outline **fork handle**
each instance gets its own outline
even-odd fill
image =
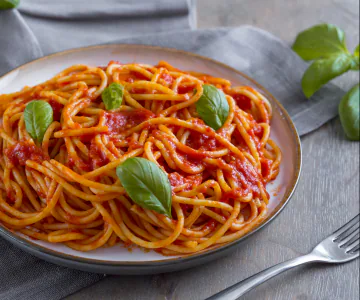
[[[308,263],[317,261],[316,257],[312,254],[308,254],[278,264],[262,271],[240,282],[235,284],[220,292],[206,299],[207,300],[233,300],[237,299],[244,294],[252,289],[268,280],[273,277],[283,272],[300,265]]]

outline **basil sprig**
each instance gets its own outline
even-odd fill
[[[330,24],[321,24],[310,28],[302,32],[298,35],[292,48],[299,56],[305,60],[315,60],[305,72],[302,79],[302,86],[305,97],[310,98],[320,87],[328,82],[332,79],[350,70],[359,70],[359,56],[355,54],[357,53],[351,54],[348,50],[345,43],[345,33],[339,28]]]
[[[137,204],[142,207],[165,215],[171,218],[171,205],[172,201],[171,186],[168,178],[165,172],[158,167],[155,163],[143,158],[133,157],[135,158],[129,158],[123,163],[116,168],[116,173],[130,198]]]
[[[334,78],[350,70],[360,71],[359,44],[352,54],[348,51],[345,41],[345,33],[339,28],[330,24],[321,24],[310,28],[302,32],[298,35],[292,49],[304,60],[315,60],[305,72],[301,81],[303,92],[308,99],[325,84]],[[359,131],[359,116],[360,112],[359,105],[359,85],[355,85],[343,98],[339,106],[339,112],[342,125],[348,138],[352,140],[360,140]]]
[[[26,130],[33,139],[41,143],[47,129],[53,121],[53,110],[50,104],[45,101],[40,100],[36,100],[28,103],[24,111],[24,117]]]
[[[350,57],[345,54],[340,54],[324,59],[319,59],[313,62],[308,68],[305,72],[302,79],[302,88],[304,93],[307,98],[309,98],[318,90],[325,84],[335,77],[339,76],[352,68],[353,64],[353,60],[348,58]]]
[[[360,53],[359,55],[360,49],[359,50],[360,46],[359,44],[355,49],[354,52],[354,56],[358,58],[359,60]]]
[[[0,0],[0,10],[1,10],[11,9],[17,7],[19,4],[20,0]]]
[[[199,99],[196,103],[196,109],[199,115],[204,122],[215,130],[217,130],[222,127],[226,120],[228,116],[229,112],[229,106],[224,93],[220,90],[215,87],[216,86],[204,84],[203,87],[203,93]]]
[[[107,110],[110,110],[115,109],[120,107],[122,103],[124,87],[121,84],[113,82],[108,87],[104,89],[101,95],[103,101]]]
[[[360,123],[359,116],[360,88],[360,84],[357,84],[347,93],[345,95],[342,99],[339,106],[339,113],[341,122],[345,132],[347,136],[350,140],[360,140],[360,128],[359,130]]]

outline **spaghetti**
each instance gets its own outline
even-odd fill
[[[0,129],[0,220],[2,225],[32,238],[54,243],[63,243],[77,251],[88,251],[117,244],[128,245],[135,244],[144,248],[153,249],[165,255],[181,255],[195,253],[236,240],[258,225],[266,216],[269,196],[264,187],[278,175],[282,152],[269,137],[270,133],[271,105],[259,92],[248,86],[232,87],[228,80],[194,72],[183,72],[162,61],[156,66],[144,64],[122,64],[111,61],[107,67],[92,67],[84,65],[75,65],[66,69],[48,81],[33,87],[26,87],[16,93],[0,95],[0,115],[2,122]],[[172,192],[172,213],[170,217],[139,206],[129,197],[116,174],[115,168],[131,157],[141,157],[156,163],[168,176]],[[229,108],[229,113],[223,126],[216,131],[206,125],[197,112],[196,103],[202,95],[204,84],[212,85],[225,93]],[[33,100],[43,100],[51,105],[53,112],[53,121],[47,129],[42,142],[34,141],[26,130],[24,112],[26,105]],[[101,98],[102,91],[115,81],[124,87],[122,105],[115,110],[106,110]]]

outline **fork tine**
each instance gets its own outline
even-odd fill
[[[359,232],[358,234],[354,236],[349,240],[347,242],[340,246],[342,248],[344,248],[348,246],[358,239],[359,237]]]
[[[358,239],[349,245],[346,249],[346,251],[347,253],[357,251],[354,249],[358,248],[359,244],[359,237]]]
[[[334,232],[333,235],[336,238],[333,240],[337,240],[340,236],[342,234],[359,222],[359,214],[354,217],[354,218],[344,225]]]
[[[351,253],[357,253],[355,252],[359,253],[359,245],[356,246],[347,253],[353,254]]]
[[[339,246],[341,247],[348,246],[346,245],[352,243],[352,239],[357,236],[359,235],[359,228],[357,227],[349,233],[348,233],[350,230],[345,233],[348,234],[340,239],[339,240]]]

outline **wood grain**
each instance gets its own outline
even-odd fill
[[[229,256],[200,267],[175,273],[147,276],[110,276],[97,284],[68,297],[69,300],[88,299],[132,299],[136,300],[185,299],[194,300],[203,299],[251,275],[277,263],[307,252],[326,236],[359,212],[359,143],[346,141],[338,117],[313,133],[302,138],[303,152],[303,165],[302,176],[294,196],[284,211],[268,226],[250,239]],[[198,27],[237,26],[244,24],[251,24],[268,30],[291,44],[298,32],[312,25],[323,22],[334,23],[345,30],[350,50],[359,42],[359,0],[224,0],[198,0]],[[277,277],[245,295],[242,299],[301,300],[333,300],[343,299],[352,300],[359,299],[359,259],[344,265],[317,265],[295,269]],[[342,88],[347,89],[359,80],[358,73],[353,72],[336,81]]]

